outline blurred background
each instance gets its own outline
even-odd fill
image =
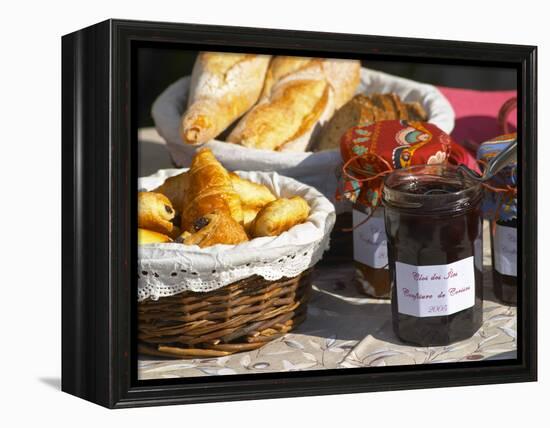
[[[517,81],[516,71],[512,69],[501,68],[421,63],[415,63],[363,60],[363,66],[411,79],[439,86],[489,91],[515,90]],[[139,48],[138,53],[137,65],[138,127],[154,126],[150,111],[152,104],[158,95],[169,85],[181,77],[191,74],[197,51],[189,51],[170,48]]]

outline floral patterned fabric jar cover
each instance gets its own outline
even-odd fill
[[[450,136],[431,123],[393,120],[367,124],[351,128],[343,135],[340,146],[342,158],[344,162],[342,182],[336,199],[346,199],[353,202],[354,261],[356,269],[356,283],[361,291],[374,297],[390,298],[390,280],[388,272],[387,247],[383,208],[379,206],[384,176],[391,171],[417,165],[430,164],[463,163],[477,170],[477,164],[472,155],[453,141]]]

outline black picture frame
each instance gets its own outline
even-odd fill
[[[537,380],[537,181],[537,103],[537,48],[528,46],[248,28],[119,20],[108,20],[62,37],[62,390],[95,403],[111,408],[300,396],[532,381]],[[518,299],[518,359],[514,360],[360,369],[334,370],[256,375],[238,375],[170,381],[138,382],[136,375],[135,316],[136,223],[135,212],[137,177],[136,140],[132,115],[132,52],[136,45],[179,44],[198,50],[244,50],[325,56],[361,57],[366,55],[379,59],[514,67],[518,72],[518,126],[520,175],[518,209],[520,217],[519,266],[521,290]]]

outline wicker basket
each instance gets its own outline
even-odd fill
[[[138,304],[138,329],[139,351],[146,355],[184,358],[225,356],[237,352],[253,350],[276,338],[280,337],[300,324],[306,317],[307,302],[311,289],[311,268],[296,277],[270,281],[254,276],[206,293],[187,291],[157,300],[146,300]]]

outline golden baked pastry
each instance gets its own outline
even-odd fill
[[[232,183],[235,190],[238,194],[241,200],[243,213],[243,225],[247,233],[249,233],[251,225],[259,211],[267,204],[275,200],[276,198],[267,186],[257,183],[255,183],[234,173],[230,173]]]
[[[238,244],[249,240],[242,225],[237,222],[225,211],[217,211],[205,215],[197,219],[193,224],[191,232],[186,231],[175,241],[180,242],[186,245],[197,245],[202,248],[212,246],[218,244]]]
[[[157,243],[161,243],[172,242],[172,239],[168,236],[164,234],[149,230],[138,228],[138,244],[140,245],[144,244]]]
[[[169,235],[170,238],[175,239],[181,235],[182,234],[182,230],[178,226],[174,225],[174,227],[172,231]]]
[[[407,114],[408,120],[415,121],[428,121],[428,116],[426,112],[422,106],[419,102],[412,102],[410,103],[405,103]]]
[[[258,149],[293,151],[305,151],[321,125],[331,117],[335,109],[351,98],[359,82],[360,65],[358,61],[331,59],[290,57],[274,57],[268,70],[265,84],[260,100],[239,122],[228,137],[227,141]]]
[[[256,208],[260,208],[264,206],[268,203],[276,199],[276,198],[267,186],[253,182],[245,178],[241,178],[238,174],[231,172],[230,175],[232,184],[234,189],[240,197],[243,207]]]
[[[323,113],[327,109],[333,110],[329,98],[329,87],[324,80],[294,80],[284,85],[277,86],[273,91],[270,96],[256,105],[235,128],[228,138],[228,141],[238,143],[244,146],[258,149],[279,150],[285,143],[308,135]]]
[[[245,179],[234,173],[230,173],[218,162],[210,149],[204,148],[197,152],[188,171],[168,179],[153,192],[139,192],[138,197],[138,240],[140,244],[177,241],[184,244],[205,247],[217,244],[237,244],[255,237],[277,235],[306,220],[310,211],[308,203],[302,197],[281,198],[277,199],[267,186]],[[180,206],[179,211],[175,211],[169,198]],[[181,228],[173,223],[181,221]]]
[[[250,237],[251,235],[251,226],[253,223],[257,215],[261,209],[262,208],[256,207],[243,207],[243,225],[245,230]]]
[[[153,192],[138,192],[138,227],[166,234],[170,234],[172,231],[174,226],[171,220],[174,218],[175,214],[172,204],[168,198],[162,194]]]
[[[187,172],[184,172],[175,176],[167,178],[162,185],[152,191],[158,193],[165,195],[171,202],[177,214],[181,213],[183,207],[183,203],[184,195],[187,191],[188,185],[188,178],[189,176]]]
[[[192,73],[189,100],[187,109],[182,117],[180,132],[183,141],[190,144],[201,144],[213,139],[226,129],[229,125],[250,109],[258,99],[262,89],[267,68],[271,57],[267,55],[261,55],[215,52],[201,52],[198,56]]]
[[[275,56],[272,60],[267,70],[263,88],[261,98],[269,97],[273,90],[273,86],[284,78],[297,73],[298,71],[303,70],[309,65],[311,69],[311,64],[314,58],[308,57],[276,56]]]
[[[341,136],[350,128],[362,124],[370,123],[383,120],[397,120],[425,121],[428,119],[425,111],[418,102],[408,103],[403,103],[398,95],[392,93],[388,94],[374,94],[370,96],[359,94],[354,97],[337,111],[323,128],[317,143],[314,143],[312,149],[316,151],[335,149],[339,148]]]
[[[183,196],[183,204],[181,214],[182,230],[190,232],[196,220],[207,214],[217,211],[224,211],[231,215],[236,222],[242,223],[243,219],[242,207],[240,197],[234,189],[229,173],[217,160],[210,149],[204,148],[197,152],[188,172],[187,191]]]
[[[261,98],[267,97],[272,91],[274,86],[280,81],[291,78],[312,78],[317,79],[321,76],[326,80],[333,90],[334,94],[335,108],[339,108],[349,100],[354,94],[360,80],[360,62],[355,60],[304,57],[284,56],[275,56],[270,64],[266,76]]]
[[[250,232],[253,237],[270,236],[276,236],[298,224],[305,222],[309,216],[310,208],[307,202],[302,198],[298,196],[288,198],[280,198],[266,205],[257,215],[254,221],[250,227]]]

